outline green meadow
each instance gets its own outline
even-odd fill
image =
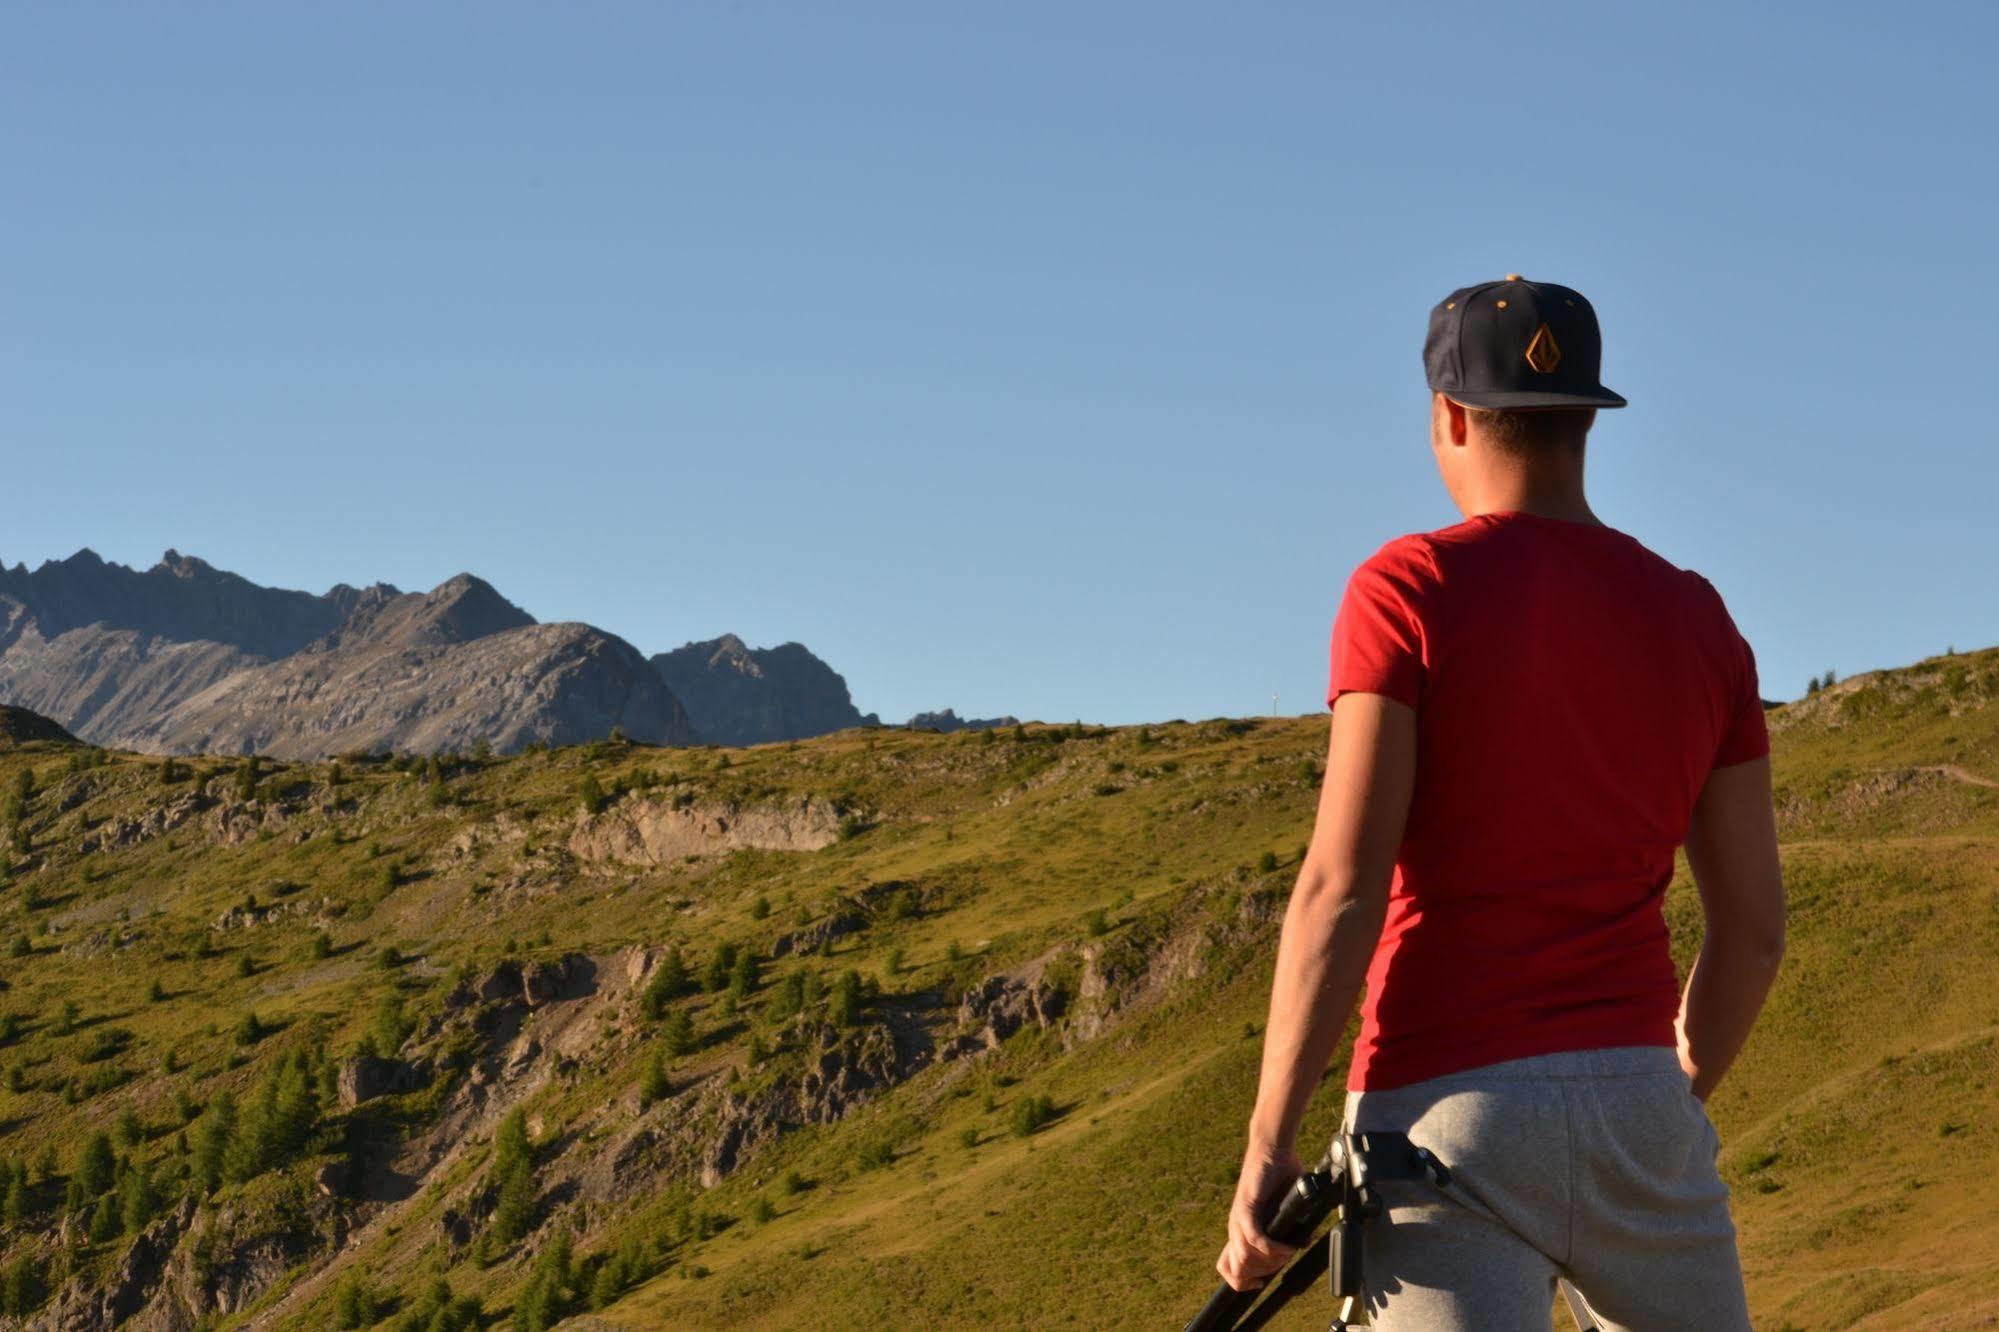
[[[1315,807],[1324,717],[938,734],[875,729],[743,750],[603,744],[513,755],[350,756],[316,765],[132,756],[47,740],[0,742],[0,1217],[0,1327],[297,1328],[1153,1328],[1181,1323],[1206,1296],[1253,1086],[1273,942]],[[1854,678],[1771,713],[1792,925],[1786,969],[1749,1049],[1714,1101],[1758,1327],[1979,1327],[1999,1308],[1999,650]],[[1668,903],[1683,961],[1697,943],[1699,910],[1683,866]],[[1308,1128],[1317,1141],[1337,1122],[1339,1063]],[[1276,1325],[1320,1328],[1332,1309],[1314,1294]]]

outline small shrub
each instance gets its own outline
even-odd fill
[[[1054,1107],[1051,1096],[1041,1095],[1037,1096],[1024,1096],[1015,1102],[1012,1121],[1013,1136],[1024,1138],[1037,1132],[1054,1118]]]

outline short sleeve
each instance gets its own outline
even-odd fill
[[[1730,713],[1712,767],[1724,767],[1750,761],[1768,753],[1770,748],[1753,649],[1731,623],[1730,630],[1738,666]]]
[[[1378,693],[1417,708],[1427,676],[1426,655],[1428,640],[1420,609],[1421,583],[1408,552],[1390,542],[1350,575],[1332,630],[1327,705],[1330,709],[1342,692]]]

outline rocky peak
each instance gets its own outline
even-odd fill
[[[721,744],[744,745],[801,738],[864,724],[869,720],[855,708],[844,679],[802,645],[791,641],[772,648],[752,649],[733,633],[715,639],[691,643],[651,658],[654,667],[686,708],[694,729],[702,738]]]
[[[432,641],[462,642],[511,629],[536,624],[534,618],[507,600],[488,582],[469,573],[460,573],[432,590],[425,598],[418,618],[436,638]]]
[[[87,547],[60,561],[46,561],[31,572],[23,567],[0,571],[0,597],[20,603],[19,626],[32,621],[43,639],[52,640],[72,630],[94,625],[176,643],[201,642],[221,644],[262,658],[283,656],[338,626],[341,611],[324,599],[301,591],[262,587],[171,549],[146,572],[107,561]]]
[[[357,643],[376,643],[406,646],[440,646],[466,643],[501,632],[536,625],[534,618],[509,602],[486,581],[468,573],[460,573],[427,593],[399,593],[385,585],[359,592],[347,588],[341,600],[350,608],[339,632],[313,645],[319,651]]]

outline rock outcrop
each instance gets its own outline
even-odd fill
[[[1020,725],[1019,719],[1011,715],[989,718],[960,718],[953,709],[948,707],[938,711],[918,712],[905,725],[912,730],[932,730],[945,733],[967,730],[987,730]]]
[[[344,1060],[337,1069],[336,1084],[339,1103],[344,1108],[351,1108],[386,1095],[397,1094],[416,1089],[422,1082],[421,1074],[415,1067],[401,1060],[360,1053]]]
[[[772,648],[752,649],[733,633],[715,639],[691,643],[651,658],[652,666],[687,709],[693,729],[705,740],[726,745],[747,745],[811,737],[854,726],[879,724],[877,717],[856,710],[843,677],[799,643],[789,642]]]
[[[719,854],[738,849],[815,851],[838,840],[843,815],[832,803],[812,796],[749,805],[700,801],[691,802],[628,796],[596,815],[579,814],[568,849],[581,860],[667,866],[694,857]]]

